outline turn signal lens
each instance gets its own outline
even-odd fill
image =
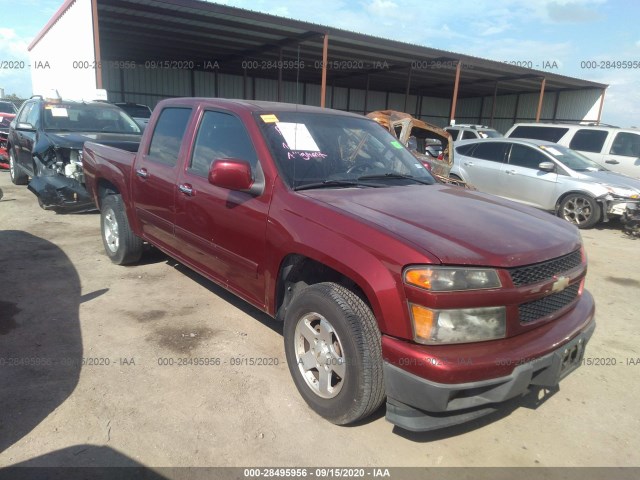
[[[498,288],[502,286],[496,271],[492,269],[426,266],[424,267],[412,267],[406,270],[404,274],[404,279],[407,284],[413,285],[431,291],[451,291],[476,290]]]
[[[434,312],[431,310],[416,304],[410,304],[414,324],[415,336],[425,339],[431,338],[434,318]]]

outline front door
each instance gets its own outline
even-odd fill
[[[177,186],[176,217],[176,236],[186,254],[205,272],[256,305],[264,306],[264,283],[265,243],[269,200],[269,192],[257,195],[220,188],[209,183],[208,176],[211,164],[217,159],[230,158],[245,160],[251,164],[254,179],[261,176],[261,169],[255,149],[242,121],[230,113],[209,110],[203,112],[187,168],[180,175]]]

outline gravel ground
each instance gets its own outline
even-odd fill
[[[383,409],[367,421],[352,427],[335,427],[314,414],[299,396],[287,371],[280,324],[159,252],[150,250],[138,266],[113,266],[102,251],[98,214],[58,215],[40,209],[34,196],[25,188],[11,185],[7,172],[0,172],[0,186],[5,192],[0,204],[0,362],[0,466],[24,465],[264,466],[547,466],[639,466],[640,462],[640,365],[638,313],[640,309],[640,242],[626,237],[616,222],[582,233],[590,262],[587,287],[596,298],[598,326],[586,353],[586,364],[564,380],[559,391],[546,399],[526,398],[510,403],[502,412],[473,423],[434,433],[412,434],[395,428],[385,421]],[[179,365],[187,357],[209,365]],[[248,365],[255,358],[268,365]]]

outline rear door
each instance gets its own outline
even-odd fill
[[[460,159],[460,168],[463,172],[464,180],[483,192],[490,193],[497,195],[503,195],[504,184],[505,180],[501,174],[502,166],[504,162],[508,146],[505,142],[486,142],[480,141],[471,152],[470,156],[466,156]]]
[[[183,138],[192,113],[191,107],[176,107],[172,106],[163,109],[155,125],[151,140],[145,151],[140,153],[136,158],[132,183],[132,193],[137,214],[142,230],[146,237],[159,245],[172,250],[177,247],[174,233],[176,184],[178,176],[178,159],[184,155],[183,149],[188,148],[187,142],[183,142]]]
[[[605,147],[605,152],[600,163],[613,171],[629,175],[633,177],[640,178],[640,133],[628,132],[618,132],[610,136],[610,140]]]
[[[255,148],[242,120],[230,112],[213,110],[205,110],[201,115],[194,143],[186,169],[181,172],[177,185],[176,236],[190,258],[194,259],[197,267],[255,304],[264,306],[264,280],[263,269],[265,258],[267,217],[269,204],[269,191],[257,196],[248,193],[228,190],[209,183],[208,176],[211,164],[217,159],[230,158],[245,160],[251,165],[254,179],[262,177],[262,171]]]
[[[519,144],[512,144],[508,156],[508,162],[503,165],[501,176],[505,179],[504,188],[504,197],[536,207],[547,210],[553,210],[555,205],[558,177],[556,172],[547,172],[539,169],[539,164],[543,162],[553,162],[544,153],[531,146]]]

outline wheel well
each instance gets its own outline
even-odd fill
[[[110,182],[104,179],[100,179],[97,186],[98,190],[98,207],[100,207],[103,199],[109,195],[118,194],[120,193],[117,187]]]
[[[301,255],[291,254],[282,261],[277,281],[276,292],[276,319],[283,320],[288,306],[296,295],[307,286],[324,282],[331,282],[339,284],[352,291],[357,295],[371,307],[371,305],[360,286],[354,281],[348,277],[328,266],[310,258]]]
[[[577,194],[586,196],[594,200],[598,204],[600,205],[601,209],[600,216],[600,220],[606,219],[606,202],[593,196],[593,195],[587,192],[581,191],[571,191],[567,192],[560,196],[556,203],[555,214],[558,215],[561,203],[563,202],[566,197],[573,194]]]

